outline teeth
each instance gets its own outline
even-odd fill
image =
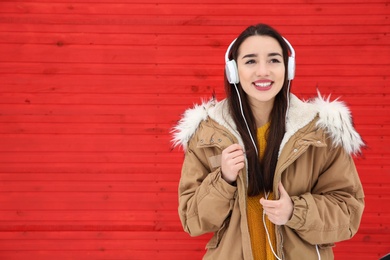
[[[267,87],[271,85],[271,82],[267,82],[265,83],[255,83],[256,86],[261,87]]]

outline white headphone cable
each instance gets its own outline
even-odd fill
[[[287,121],[288,114],[290,106],[290,88],[291,80],[288,80],[287,95],[287,106],[285,118],[285,121]]]
[[[268,241],[269,244],[273,254],[274,254],[274,255],[278,260],[282,260],[282,259],[278,257],[278,256],[275,252],[273,248],[270,236],[268,229],[266,225],[265,215],[265,211],[263,210],[262,218],[264,227],[265,229]],[[268,200],[269,192],[265,192],[265,189],[264,191],[265,199]]]
[[[278,260],[282,260],[282,259],[278,257],[278,256],[275,252],[273,248],[270,236],[268,229],[266,225],[265,216],[265,212],[263,209],[263,213],[262,220],[263,218],[263,223],[266,233],[269,244],[273,254],[274,254],[274,255]],[[267,196],[268,198],[268,195]]]
[[[239,101],[241,113],[247,128],[249,134],[254,147],[256,151],[257,156],[258,154],[258,150],[256,146],[255,142],[252,135],[245,117],[243,110],[241,98],[237,87],[235,83],[234,82],[235,89],[237,93]]]
[[[247,122],[243,111],[241,98],[237,87],[235,83],[234,82],[235,89],[237,93],[240,105],[240,107],[241,113],[247,128],[249,134],[257,155],[258,155],[258,150],[254,141],[253,137],[251,133]],[[270,247],[274,256],[279,260],[283,260],[278,257],[273,248],[270,237],[268,229],[266,225],[265,218],[265,213],[263,210],[263,223],[267,236]],[[264,194],[266,198],[267,200],[268,198],[269,193],[266,193],[264,190]]]

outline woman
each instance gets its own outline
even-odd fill
[[[206,246],[207,251],[203,259],[334,259],[332,249],[335,242],[350,239],[358,230],[364,206],[364,193],[351,155],[359,152],[364,143],[353,127],[349,110],[342,102],[330,102],[319,97],[309,102],[303,102],[289,92],[290,83],[294,76],[294,48],[276,31],[265,24],[247,27],[229,47],[226,54],[225,87],[227,98],[221,102],[211,101],[187,110],[174,130],[174,144],[184,147],[185,155],[179,187],[179,214],[184,230],[192,236],[213,232],[213,236]]]

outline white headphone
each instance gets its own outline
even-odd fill
[[[228,55],[229,57],[230,50],[236,40],[237,39],[234,39],[227,49],[225,56],[225,64],[226,62],[225,69],[227,78],[230,84],[235,84],[239,83],[239,77],[238,72],[237,65],[235,60],[229,60]],[[295,53],[294,49],[290,43],[283,37],[284,40],[288,46],[291,53],[288,59],[288,80],[293,80],[295,75]]]

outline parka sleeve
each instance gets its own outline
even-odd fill
[[[179,187],[179,216],[184,229],[187,232],[192,236],[196,236],[211,232],[217,232],[228,218],[233,207],[235,195],[237,188],[222,180],[220,166],[212,171],[208,165],[206,156],[203,149],[197,149],[194,141],[190,141],[187,149],[185,155]]]
[[[359,227],[364,207],[364,192],[352,157],[341,147],[331,149],[325,148],[327,152],[324,153],[322,158],[325,162],[323,170],[319,175],[316,183],[311,191],[301,195],[291,197],[294,205],[294,209],[292,217],[285,225],[293,229],[301,238],[311,244],[329,244],[348,239],[355,235]]]

